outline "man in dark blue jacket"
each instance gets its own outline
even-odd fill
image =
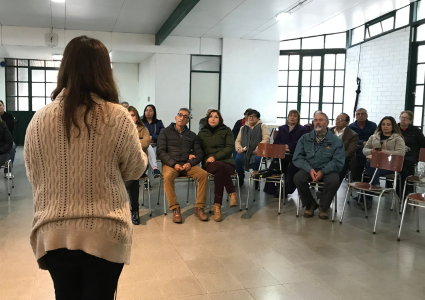
[[[328,210],[335,194],[340,186],[339,175],[343,168],[345,163],[345,149],[342,141],[326,128],[329,124],[329,119],[325,113],[316,113],[314,120],[314,130],[302,136],[296,147],[292,163],[300,169],[294,176],[294,182],[298,190],[302,203],[305,208],[304,217],[309,218],[314,217],[314,211],[319,207],[310,191],[309,182],[324,182],[323,189],[320,196],[319,218],[324,219],[328,219]]]
[[[356,109],[356,121],[350,124],[349,128],[358,134],[359,138],[356,153],[356,159],[351,161],[351,165],[352,179],[355,181],[360,181],[362,173],[367,161],[362,151],[366,143],[372,134],[373,135],[377,127],[376,123],[368,120],[368,115],[367,110],[363,108]]]

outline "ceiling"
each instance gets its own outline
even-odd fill
[[[277,14],[298,1],[296,0],[201,0],[170,35],[177,36],[212,38],[224,38],[278,40],[324,33],[338,32],[355,27],[395,9],[409,4],[412,0],[314,0],[279,22],[274,18]],[[74,30],[117,32],[149,34],[155,34],[182,0],[69,0],[65,3],[58,3],[47,0],[0,0],[0,21],[1,25],[54,28]]]

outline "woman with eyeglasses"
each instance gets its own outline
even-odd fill
[[[406,172],[402,174],[402,184],[404,184],[406,177],[410,175],[414,175],[415,171],[415,165],[418,163],[420,148],[425,148],[425,138],[420,128],[416,126],[412,125],[414,116],[413,112],[407,110],[401,112],[399,119],[400,121],[398,125],[401,130],[401,134],[403,135],[406,146],[406,152],[403,167]],[[406,194],[413,192],[413,186],[407,185],[406,188]]]
[[[368,140],[363,149],[363,153],[367,159],[366,168],[371,179],[376,169],[370,166],[370,161],[374,152],[382,152],[393,155],[405,155],[405,143],[399,127],[394,118],[390,116],[385,116],[380,122],[374,134]],[[371,185],[380,185],[379,178],[385,175],[392,174],[393,171],[378,169]],[[366,203],[368,211],[372,206],[372,196],[366,196]],[[360,200],[359,205],[362,210],[364,210],[364,202]]]

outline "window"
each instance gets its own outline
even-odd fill
[[[58,69],[60,62],[56,61],[24,60],[22,59],[6,59],[6,103],[8,111],[36,111],[51,102],[50,96],[51,92],[56,88]]]
[[[425,41],[423,41],[425,38],[424,33],[425,29],[425,25],[422,25],[415,28],[416,34],[416,40],[413,44],[413,52],[412,59],[414,59],[414,65],[411,84],[411,100],[410,98],[411,107],[413,107],[414,117],[414,121],[413,125],[422,127],[422,129],[425,129],[424,124],[424,110],[425,100],[424,96],[425,76]]]
[[[289,111],[295,109],[300,111],[302,124],[311,123],[314,111],[321,110],[327,114],[332,125],[337,115],[343,111],[344,82],[345,74],[345,49],[339,49],[326,54],[326,50],[319,51],[299,51],[299,53],[286,53],[282,50],[279,60],[278,95],[278,106],[277,117],[280,123],[286,120]]]

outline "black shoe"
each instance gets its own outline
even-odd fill
[[[259,190],[259,183],[260,182],[256,181],[254,183],[255,190]]]
[[[312,218],[314,216],[314,212],[318,207],[318,205],[316,201],[314,199],[311,204],[305,207],[304,217],[307,218]]]
[[[239,187],[242,187],[244,183],[244,179],[239,178]]]
[[[161,171],[160,173],[159,169],[153,169],[153,174],[154,178],[159,178],[161,175]]]
[[[137,211],[133,212],[132,213],[132,223],[135,225],[139,225],[140,223],[140,221],[139,212]]]
[[[145,190],[148,190],[148,186],[146,182],[144,185]],[[152,187],[149,182],[149,190],[152,190]]]

